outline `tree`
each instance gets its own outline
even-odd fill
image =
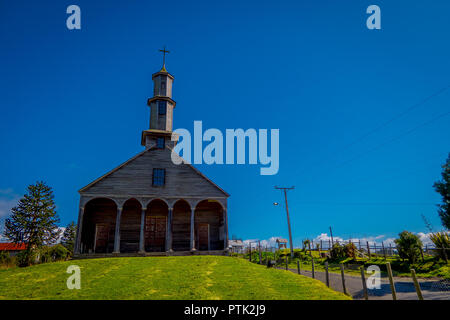
[[[417,258],[420,256],[421,249],[423,245],[419,237],[408,231],[404,231],[399,234],[399,238],[394,240],[397,246],[397,248],[400,258],[404,259],[408,259],[410,263],[415,263]]]
[[[443,180],[435,182],[433,186],[436,191],[442,196],[442,200],[443,204],[438,205],[438,212],[442,222],[443,226],[448,230],[450,229],[450,153],[446,162],[442,167],[442,171],[441,175]]]
[[[76,226],[74,222],[72,221],[66,228],[64,232],[61,240],[61,244],[67,249],[72,256],[74,248],[75,243],[76,231]]]
[[[32,261],[33,252],[37,249],[46,244],[48,245],[54,243],[59,236],[59,232],[56,225],[59,221],[55,208],[54,197],[52,189],[43,182],[38,182],[34,185],[29,185],[27,189],[27,193],[19,200],[18,205],[11,209],[12,214],[11,217],[5,220],[5,228],[4,235],[9,239],[16,243],[26,243],[25,257],[23,265],[31,265]]]

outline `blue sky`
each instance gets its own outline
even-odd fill
[[[255,128],[280,129],[280,170],[276,176],[259,176],[259,166],[196,166],[229,193],[229,236],[266,239],[273,236],[288,236],[284,207],[273,207],[272,202],[283,202],[282,193],[273,189],[274,185],[296,186],[288,195],[295,242],[327,232],[331,224],[335,234],[344,237],[394,236],[402,230],[426,231],[420,214],[425,215],[437,230],[441,228],[435,205],[441,200],[432,187],[450,150],[450,116],[440,116],[450,111],[450,90],[443,91],[417,107],[411,107],[450,85],[449,1],[434,1],[432,6],[425,1],[116,1],[18,1],[0,2],[0,149],[0,213],[4,218],[8,209],[25,191],[26,185],[42,180],[53,186],[62,226],[76,219],[79,197],[77,190],[142,150],[139,133],[148,127],[149,110],[145,100],[152,95],[151,75],[161,67],[160,47],[166,45],[171,52],[167,59],[167,68],[175,77],[173,97],[177,102],[173,127],[192,129],[194,120],[203,120],[203,128]],[[81,6],[82,30],[66,29],[66,7],[72,4]],[[371,3],[381,7],[381,30],[368,30],[366,9]]]

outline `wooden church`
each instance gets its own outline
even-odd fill
[[[146,149],[78,191],[80,195],[78,225],[75,248],[75,255],[79,257],[90,255],[105,254],[117,255],[122,254],[159,255],[180,254],[225,254],[228,244],[227,209],[227,193],[190,164],[183,163],[178,165],[172,162],[171,153],[177,141],[172,141],[173,116],[176,104],[172,97],[172,91],[174,78],[166,69],[164,60],[162,69],[152,75],[154,88],[153,97],[148,99],[150,110],[150,122],[149,129],[142,132],[141,143]]]

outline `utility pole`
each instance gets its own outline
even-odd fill
[[[334,244],[333,243],[333,237],[332,230],[331,226],[329,227],[330,231],[331,240],[332,248]]]
[[[294,189],[294,186],[287,188],[289,187],[279,187],[275,186],[275,189],[283,190],[284,192],[286,209],[288,226],[289,234],[290,246],[291,258],[295,257],[294,256],[294,253],[292,237],[290,221],[289,214],[288,205],[287,194],[287,190],[291,190]]]

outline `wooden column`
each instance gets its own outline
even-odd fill
[[[81,244],[81,238],[83,221],[84,211],[84,207],[80,207],[79,210],[78,222],[77,227],[76,241],[74,250],[74,254],[80,254]]]
[[[190,234],[190,243],[191,251],[195,251],[195,239],[194,234],[195,236],[194,229],[194,222],[195,208],[194,208],[192,209],[191,210],[191,217]]]
[[[144,253],[145,251],[145,235],[144,231],[145,225],[145,220],[146,208],[142,208],[141,214],[140,229],[140,233],[139,248],[139,252]]]
[[[223,227],[224,237],[224,250],[228,250],[228,231],[227,214],[227,209],[223,209],[224,229]]]
[[[114,248],[113,253],[120,253],[120,226],[122,210],[122,206],[117,209],[116,220],[115,231]]]
[[[173,213],[173,209],[169,207],[168,212],[167,226],[166,237],[166,251],[168,252],[172,252],[172,227]]]

